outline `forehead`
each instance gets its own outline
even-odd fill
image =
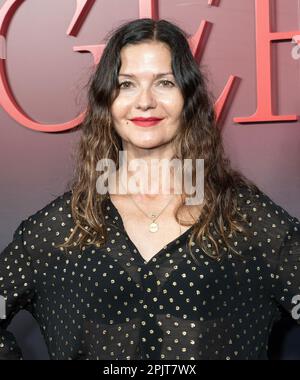
[[[167,45],[161,42],[147,42],[134,45],[127,45],[122,48],[120,56],[121,56],[121,64],[120,73],[125,73],[129,72],[138,74],[139,73],[150,72],[157,73],[166,71],[171,71],[171,61],[172,59],[170,49]]]

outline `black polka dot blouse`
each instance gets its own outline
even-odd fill
[[[66,192],[22,222],[14,233],[13,240],[0,255],[0,295],[6,299],[6,319],[0,319],[0,359],[22,359],[22,353],[13,334],[5,329],[19,309],[27,309],[38,322],[49,352],[50,360],[124,360],[136,359],[177,360],[220,359],[225,360],[248,359],[267,359],[268,339],[273,323],[280,319],[282,306],[298,322],[293,298],[300,294],[300,221],[289,214],[261,191],[252,195],[245,190],[239,190],[238,195],[239,206],[248,217],[251,239],[241,234],[232,243],[242,256],[226,252],[220,261],[216,261],[208,256],[193,242],[192,251],[199,261],[197,265],[188,251],[187,243],[192,227],[164,247],[147,262],[143,258],[125,231],[120,214],[109,198],[103,201],[108,239],[104,247],[86,246],[80,249],[75,246],[67,254],[53,246],[62,242],[74,226],[70,207],[71,191]]]

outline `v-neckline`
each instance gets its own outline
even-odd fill
[[[119,211],[113,202],[110,196],[108,195],[106,199],[108,201],[114,212],[118,218],[120,225],[132,249],[135,250],[139,258],[143,263],[145,266],[149,266],[152,262],[156,262],[158,258],[162,255],[162,252],[166,251],[172,246],[179,240],[181,240],[188,235],[190,236],[190,232],[191,232],[195,225],[195,224],[192,225],[180,235],[167,243],[147,261],[141,254],[139,250],[131,239],[127,232],[125,228],[123,219]]]

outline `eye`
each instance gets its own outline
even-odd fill
[[[164,87],[174,87],[175,85],[174,83],[169,80],[161,80],[160,82],[159,80],[159,85],[162,85]]]
[[[119,88],[122,89],[126,89],[130,88],[131,85],[133,85],[133,83],[129,81],[124,81],[120,83],[119,84]]]

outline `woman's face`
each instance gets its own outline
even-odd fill
[[[133,146],[137,148],[152,148],[159,147],[168,143],[174,138],[180,127],[180,120],[183,108],[184,99],[172,73],[171,62],[171,54],[167,45],[160,42],[146,42],[136,45],[127,45],[121,51],[121,67],[119,73],[119,84],[120,90],[119,94],[113,103],[111,110],[115,129],[123,141],[123,149],[127,149]],[[137,118],[157,118],[157,120],[133,120]]]

